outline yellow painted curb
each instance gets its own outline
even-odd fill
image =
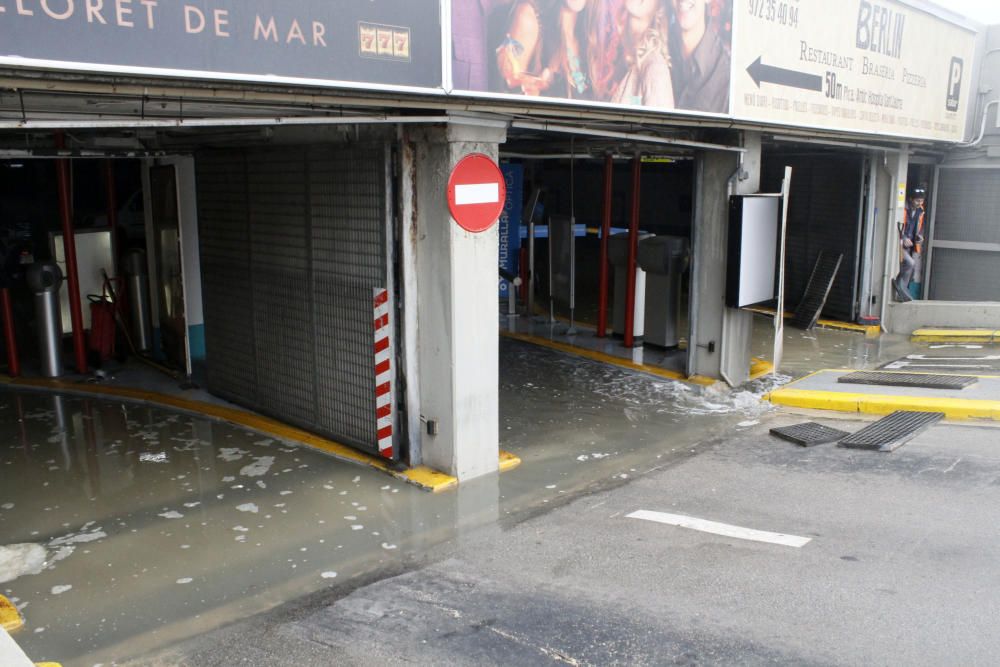
[[[759,359],[755,357],[751,359],[750,374],[750,379],[753,380],[773,372],[774,368],[773,364],[765,360]]]
[[[682,373],[650,365],[639,364],[623,358],[557,341],[531,335],[501,330],[500,334],[505,337],[571,354],[599,362],[613,365],[632,370],[646,373],[665,378],[705,386],[716,384],[716,380],[701,376],[687,376]]]
[[[821,328],[863,333],[868,337],[877,337],[881,335],[881,327],[878,325],[864,325],[846,322],[831,320],[820,319],[816,324]]]
[[[510,452],[504,450],[500,450],[499,455],[499,472],[506,472],[519,466],[522,462],[521,458]]]
[[[785,387],[774,391],[765,397],[774,404],[793,407],[865,414],[884,415],[899,410],[943,412],[948,419],[957,420],[978,419],[1000,421],[1000,401],[938,397],[915,397],[797,389]]]
[[[840,330],[860,333],[864,333],[869,337],[877,337],[881,335],[881,325],[865,325],[835,320],[825,319],[818,319],[816,326],[825,329]],[[769,316],[773,318],[776,312],[774,308],[762,307],[751,307],[744,309],[756,313]],[[794,313],[786,311],[783,316],[786,320],[793,317]]]
[[[385,460],[270,418],[241,410],[205,402],[186,399],[159,393],[123,387],[83,384],[35,378],[19,378],[8,381],[8,385],[55,390],[148,402],[226,421],[270,435],[288,440],[292,440],[342,460],[362,464],[391,475],[396,478],[433,492],[454,488],[458,483],[456,478],[424,466],[400,470],[395,469]]]
[[[458,480],[454,477],[425,466],[417,466],[397,473],[396,472],[391,473],[396,477],[430,491],[436,493],[452,489],[458,486]]]
[[[0,627],[9,632],[13,632],[23,627],[24,623],[23,617],[15,605],[9,599],[0,594]]]
[[[912,331],[911,340],[918,342],[944,342],[967,343],[990,343],[1000,341],[1000,330],[986,329],[956,329],[923,328]]]
[[[53,662],[34,662],[35,667],[62,667],[61,663]]]

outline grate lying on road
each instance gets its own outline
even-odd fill
[[[978,381],[976,377],[972,376],[893,372],[859,371],[844,375],[838,378],[838,382],[843,383],[888,386],[918,388],[960,390],[972,385]]]
[[[772,435],[804,447],[808,447],[836,441],[848,436],[847,432],[831,428],[812,421],[784,427],[777,427],[769,430]]]
[[[902,445],[924,430],[937,422],[944,417],[944,413],[934,412],[896,411],[840,441],[840,447],[890,452]]]

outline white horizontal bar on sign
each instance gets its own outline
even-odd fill
[[[455,186],[455,201],[456,205],[466,205],[495,203],[499,202],[499,184],[495,182],[490,183],[468,184],[459,184]]]
[[[757,530],[680,515],[643,510],[640,510],[627,515],[626,518],[641,519],[733,538],[763,542],[791,547],[800,548],[812,540],[809,538]]]

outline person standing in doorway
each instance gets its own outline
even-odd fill
[[[729,105],[730,55],[727,47],[709,16],[707,0],[672,0],[675,22],[678,34],[673,71],[674,95],[677,108],[727,114]]]
[[[913,300],[909,290],[910,284],[919,265],[922,261],[923,238],[925,219],[926,188],[922,185],[916,187],[911,190],[906,209],[905,220],[900,230],[900,269],[898,275],[893,281],[893,290],[897,301],[905,302]]]

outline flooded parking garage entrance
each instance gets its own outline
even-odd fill
[[[353,587],[357,582],[405,568],[473,528],[497,527],[603,486],[617,484],[710,447],[714,433],[751,424],[764,407],[755,391],[715,396],[700,389],[572,357],[516,341],[502,341],[506,362],[501,373],[501,446],[516,449],[527,464],[512,472],[464,484],[451,493],[430,494],[373,470],[332,460],[320,452],[223,422],[127,402],[39,392],[0,391],[0,467],[6,481],[0,495],[1,591],[18,605],[27,621],[16,640],[33,659],[57,659],[65,665],[89,665],[132,657],[332,586]]]

